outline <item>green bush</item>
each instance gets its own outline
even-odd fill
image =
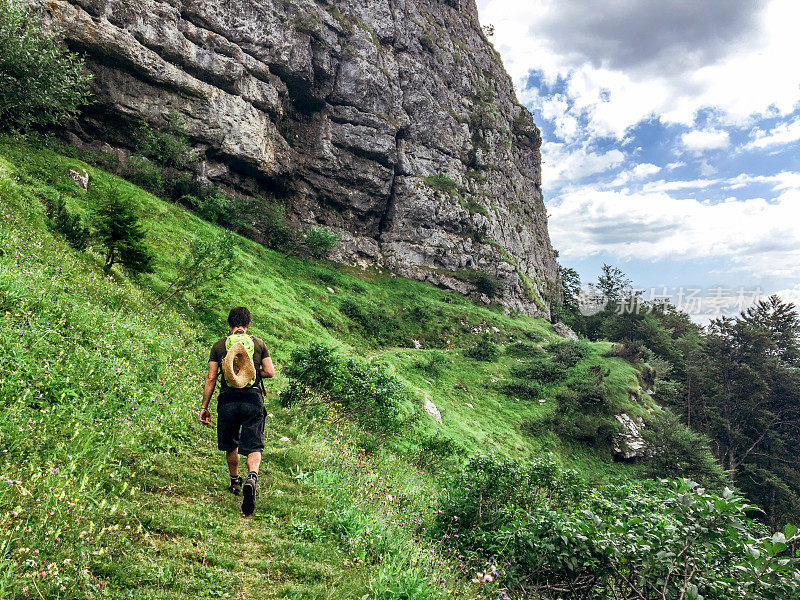
[[[420,38],[420,43],[423,49],[427,51],[432,54],[436,53],[437,46],[435,41],[432,35],[425,33]]]
[[[500,348],[491,341],[491,336],[485,332],[475,345],[465,350],[465,355],[478,361],[491,362],[495,362],[498,358],[500,354]]]
[[[416,435],[420,449],[417,455],[416,464],[423,468],[428,468],[439,467],[446,463],[450,460],[463,455],[464,451],[453,439],[441,433],[429,434],[422,434]]]
[[[364,336],[381,345],[386,345],[403,342],[402,325],[394,316],[371,302],[362,303],[350,298],[344,298],[339,306],[341,312],[360,327]]]
[[[164,184],[162,168],[144,156],[134,154],[128,157],[121,169],[121,176],[138,186],[157,195],[163,195],[164,191]]]
[[[323,344],[313,343],[308,346],[293,350],[289,361],[284,367],[283,372],[289,379],[289,386],[279,395],[282,406],[304,406],[327,405],[331,417],[343,416],[355,422],[379,441],[398,432],[409,423],[409,418],[404,418],[402,406],[409,402],[409,393],[399,380],[384,369],[365,364],[353,358],[345,358],[334,348]]]
[[[543,354],[543,349],[538,344],[522,341],[518,341],[510,344],[505,348],[505,354],[512,357],[525,358],[529,358]]]
[[[488,456],[471,460],[443,493],[431,535],[458,553],[488,555],[498,567],[491,574],[516,597],[534,597],[546,600],[573,598],[608,600],[618,598],[657,599],[747,599],[760,600],[797,599],[800,582],[798,562],[788,550],[799,539],[797,527],[789,526],[771,536],[746,516],[753,507],[727,488],[719,496],[686,481],[645,484],[616,484],[594,490],[575,475],[544,459],[525,464]]]
[[[137,132],[139,153],[163,166],[179,170],[183,170],[198,160],[197,156],[188,139],[185,122],[179,114],[173,111],[168,114],[168,126],[163,129],[155,129],[148,123],[142,124]]]
[[[617,345],[604,356],[608,357],[617,356],[635,365],[647,360],[653,355],[644,345],[643,341],[639,340],[625,340]]]
[[[55,200],[51,201],[47,206],[47,215],[49,219],[49,224],[52,230],[64,236],[69,245],[75,249],[81,251],[86,249],[90,236],[90,231],[82,222],[81,218],[77,214],[73,214],[68,211],[66,204],[61,194],[57,194]]]
[[[657,478],[689,478],[709,487],[721,489],[729,481],[720,465],[712,455],[708,438],[692,430],[684,424],[672,413],[664,411],[650,418],[642,434],[652,453],[645,466],[645,472],[650,476]]]
[[[336,246],[341,236],[341,233],[335,233],[324,227],[311,227],[305,230],[301,251],[301,255],[317,259],[323,258],[329,254]]]
[[[568,368],[575,366],[581,359],[588,355],[589,351],[589,346],[586,342],[565,340],[552,343],[546,348],[552,356],[552,360]]]
[[[79,56],[64,49],[60,33],[46,29],[40,25],[38,17],[27,8],[25,3],[15,0],[4,0],[0,12],[0,119],[4,124],[15,125],[24,129],[34,125],[62,124],[77,113],[79,107],[87,103],[90,95],[89,84],[91,76],[85,69],[83,61]]]
[[[561,364],[548,359],[540,358],[523,363],[513,365],[510,370],[511,375],[520,379],[544,383],[551,383],[559,381],[565,377],[566,372],[566,368]]]
[[[595,366],[590,369],[585,378],[575,380],[564,389],[559,391],[556,396],[558,411],[549,417],[549,421],[560,435],[589,443],[606,445],[610,444],[613,435],[619,431],[621,427],[612,416],[616,410],[604,380],[610,373],[601,367]]]
[[[502,290],[502,285],[498,279],[486,272],[476,269],[461,269],[454,274],[456,278],[472,284],[480,294],[484,294],[491,298],[499,295]]]
[[[427,375],[433,378],[440,376],[444,367],[447,363],[447,357],[442,351],[434,350],[419,358],[419,359],[414,366],[422,371]]]
[[[529,400],[539,400],[542,396],[543,390],[542,386],[538,382],[524,379],[519,379],[503,384],[501,389],[505,395],[514,398]]]
[[[427,185],[436,190],[451,194],[456,194],[459,189],[459,185],[457,182],[446,175],[440,174],[434,174],[436,175],[425,176],[423,180]]]

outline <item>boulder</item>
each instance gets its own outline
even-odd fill
[[[649,446],[643,437],[641,432],[645,428],[645,424],[641,418],[633,419],[624,412],[615,416],[615,418],[623,427],[624,431],[615,435],[612,444],[612,451],[614,460],[625,462],[635,462],[647,458],[650,454]]]
[[[436,406],[431,400],[426,398],[423,408],[425,412],[433,417],[438,423],[442,424],[442,418],[440,412]]]

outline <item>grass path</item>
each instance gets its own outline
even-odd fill
[[[322,598],[341,597],[342,580],[348,579],[351,587],[355,580],[346,568],[346,558],[333,540],[304,538],[301,524],[319,523],[326,510],[326,499],[293,476],[295,450],[291,442],[278,441],[284,434],[284,423],[271,427],[268,421],[256,509],[253,519],[241,516],[241,496],[234,496],[227,491],[227,471],[223,453],[216,451],[213,428],[209,428],[196,444],[168,462],[161,457],[148,484],[148,493],[137,498],[138,517],[148,532],[149,551],[137,560],[138,565],[153,565],[155,573],[164,573],[172,581],[140,579],[131,598],[234,598],[238,600],[257,600],[273,598]]]

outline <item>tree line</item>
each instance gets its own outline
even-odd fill
[[[639,352],[652,378],[654,398],[669,408],[687,425],[706,436],[712,451],[732,482],[764,511],[761,518],[773,526],[800,518],[800,457],[796,450],[800,442],[800,317],[794,304],[785,302],[775,295],[760,300],[734,317],[722,316],[703,326],[693,322],[688,315],[667,302],[647,302],[633,290],[632,283],[620,269],[605,264],[596,285],[606,301],[602,310],[592,315],[583,315],[579,309],[580,280],[575,270],[562,268],[564,294],[560,317],[577,332],[591,340],[604,339],[622,343],[631,352]]]

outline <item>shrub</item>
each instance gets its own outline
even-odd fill
[[[62,196],[58,193],[54,200],[47,204],[47,215],[49,219],[49,224],[52,230],[64,236],[69,245],[80,251],[84,250],[87,246],[90,236],[90,231],[82,222],[78,215],[70,213]]]
[[[595,444],[606,444],[610,443],[614,433],[619,432],[620,426],[612,416],[615,408],[604,381],[609,372],[601,367],[595,366],[590,368],[585,378],[571,382],[567,388],[558,392],[556,397],[558,408],[555,414],[550,417],[550,421],[560,435]]]
[[[547,359],[535,359],[528,362],[511,366],[510,372],[512,376],[525,380],[530,380],[542,383],[552,383],[563,379],[566,373],[565,366]]]
[[[0,8],[0,118],[4,123],[13,124],[25,129],[33,125],[60,124],[77,113],[80,106],[86,104],[90,96],[89,83],[92,77],[86,70],[79,55],[64,50],[59,32],[47,30],[39,24],[37,17],[19,0],[4,0]]]
[[[435,41],[432,35],[426,33],[421,36],[420,41],[422,48],[432,54],[436,53],[437,46]]]
[[[121,173],[124,178],[138,186],[151,192],[157,195],[162,195],[164,191],[164,185],[162,169],[152,161],[141,155],[133,154],[127,158],[122,169]]]
[[[189,142],[184,119],[177,113],[173,111],[168,114],[168,124],[166,128],[159,130],[146,123],[142,124],[137,133],[140,154],[165,167],[169,167],[179,170],[185,169],[197,160],[196,153]]]
[[[498,279],[486,272],[476,269],[463,269],[455,272],[455,277],[472,284],[478,292],[491,298],[499,295],[502,289],[502,285]]]
[[[198,216],[207,221],[220,224],[227,223],[231,217],[231,211],[235,209],[235,204],[233,200],[218,190],[213,193],[198,197],[192,195],[186,196],[183,199],[195,212]]]
[[[690,429],[669,411],[663,411],[650,418],[642,434],[653,454],[646,464],[646,474],[656,478],[690,478],[707,486],[721,489],[728,481],[721,467],[712,454],[708,438]]]
[[[505,354],[512,357],[529,358],[543,353],[543,350],[538,344],[521,341],[517,341],[509,345],[505,349]]]
[[[798,597],[798,560],[786,551],[799,539],[797,528],[791,525],[770,536],[746,516],[753,507],[727,488],[720,494],[711,493],[689,481],[616,484],[594,489],[582,482],[574,472],[561,469],[553,461],[541,460],[528,464],[482,456],[470,461],[450,483],[442,496],[431,536],[457,552],[489,555],[501,568],[491,574],[516,597],[533,597],[549,600],[565,598],[607,599],[612,598],[681,598],[698,600],[702,598],[772,600]]]
[[[351,298],[344,298],[340,305],[340,311],[351,320],[360,326],[364,336],[371,339],[381,345],[386,345],[402,341],[402,330],[394,316],[370,302],[361,303]]]
[[[429,434],[422,434],[416,436],[420,447],[415,464],[423,468],[430,468],[442,465],[448,461],[459,456],[463,455],[464,451],[453,439],[441,433]]]
[[[191,302],[196,305],[201,304],[203,300],[212,300],[205,293],[208,287],[217,283],[221,277],[233,277],[238,267],[235,254],[236,242],[235,236],[230,232],[225,232],[210,238],[194,238],[189,242],[187,253],[176,265],[176,275],[161,293],[154,306],[156,307],[166,302],[181,299],[187,304]]]
[[[365,364],[352,358],[344,358],[332,347],[312,342],[309,346],[293,350],[289,361],[283,370],[289,381],[289,385],[280,395],[280,401],[283,406],[299,405],[309,407],[316,405],[327,405],[333,418],[344,417],[353,421],[380,440],[399,432],[410,421],[402,415],[402,405],[408,401],[409,395],[405,387],[392,375],[384,369]]]
[[[459,184],[448,176],[441,174],[436,174],[434,175],[426,176],[423,180],[427,185],[436,190],[451,194],[457,193],[459,188]]]
[[[238,211],[242,216],[257,212],[256,228],[263,237],[263,243],[270,248],[288,254],[294,253],[298,249],[299,232],[286,217],[285,208],[276,202],[261,198],[257,203],[253,211]]]
[[[552,354],[552,360],[562,365],[567,368],[575,366],[581,359],[588,355],[589,351],[589,346],[586,342],[565,340],[552,343],[546,348]]]
[[[650,351],[646,348],[641,340],[624,340],[622,343],[618,344],[605,355],[609,357],[617,356],[635,365],[647,360],[651,355]]]
[[[510,397],[528,400],[538,400],[542,395],[542,386],[538,382],[521,379],[505,383],[501,388],[504,394]]]
[[[332,250],[336,247],[342,234],[333,232],[324,227],[311,227],[305,230],[303,242],[301,250],[302,255],[317,259],[325,257]]]
[[[491,336],[485,332],[475,345],[465,350],[465,355],[479,361],[490,362],[494,362],[498,359],[500,352],[499,347],[491,341]]]
[[[429,376],[435,378],[441,374],[443,367],[447,362],[447,358],[445,354],[437,350],[427,353],[417,361],[414,366],[422,371]]]

